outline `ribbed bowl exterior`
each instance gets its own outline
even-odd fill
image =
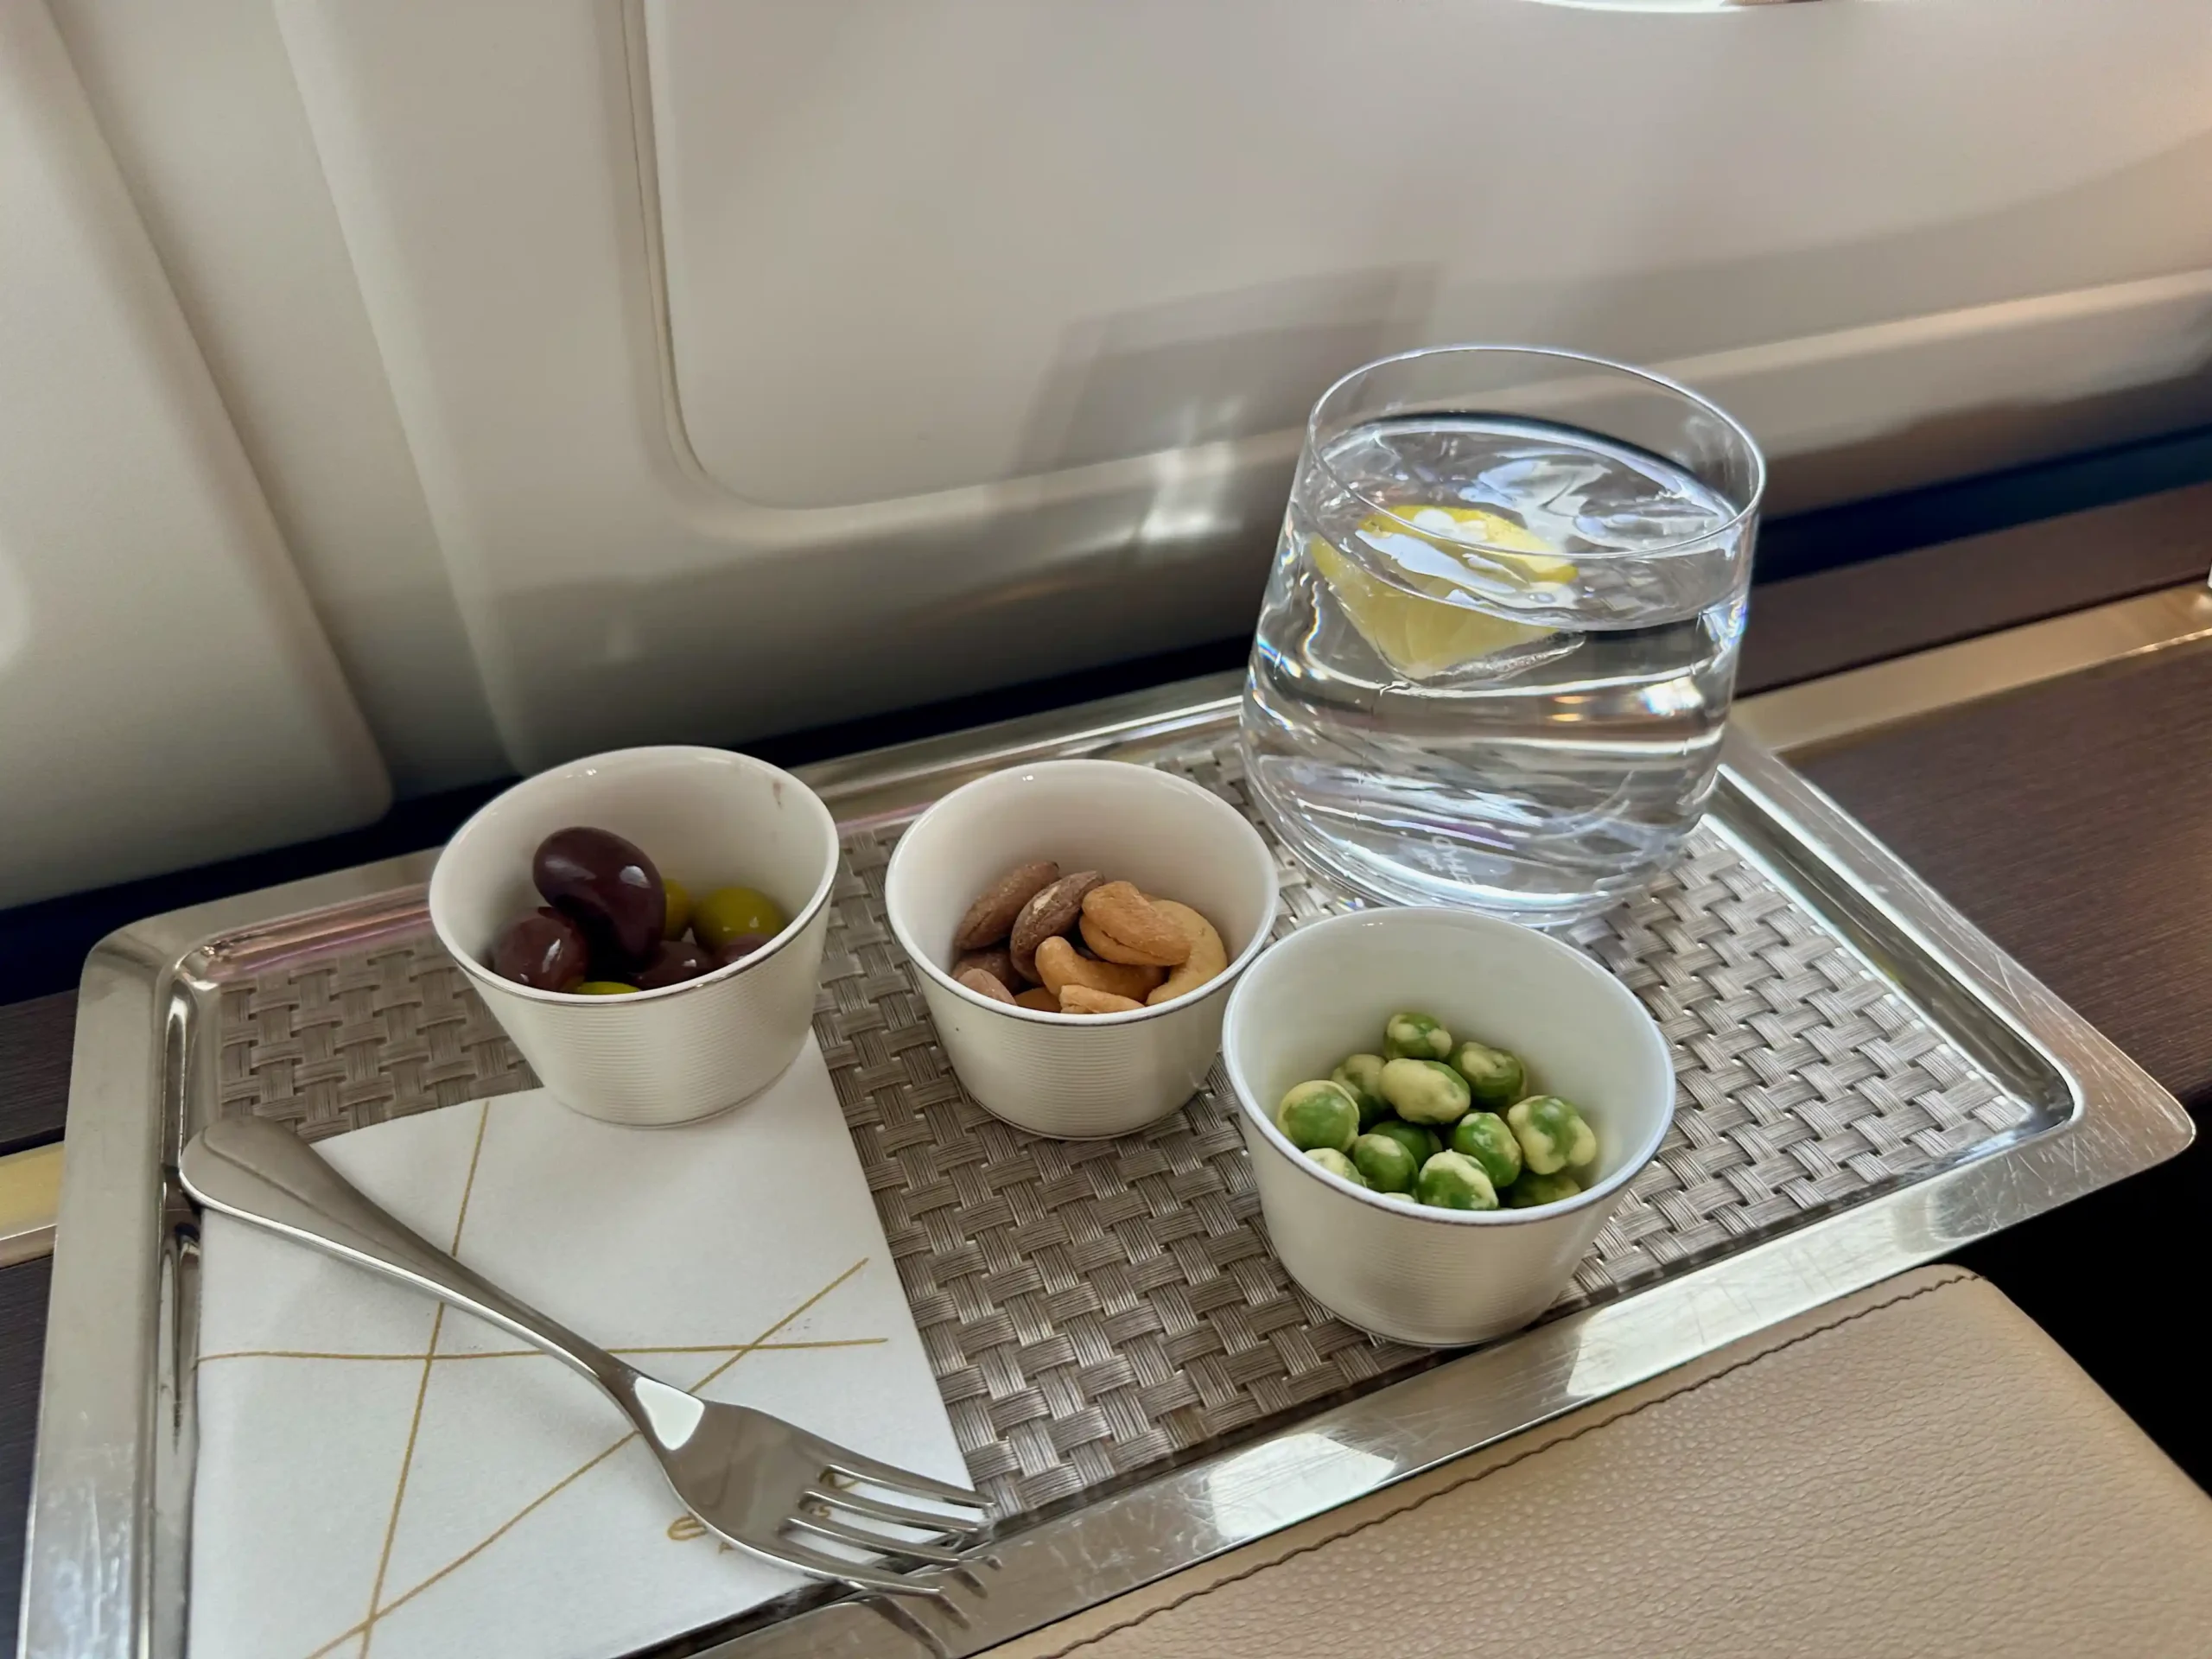
[[[693,1121],[726,1109],[762,1091],[797,1058],[810,1026],[830,915],[826,906],[771,957],[728,979],[697,982],[689,995],[643,1002],[629,997],[588,998],[557,1004],[526,999],[492,974],[472,973],[475,988],[542,1082],[559,1100],[587,1116],[628,1124],[662,1125]]]
[[[982,1007],[935,979],[924,976],[923,992],[946,1054],[971,1097],[996,1117],[1038,1134],[1066,1139],[1108,1138],[1140,1128],[1179,1109],[1203,1083],[1217,1051],[1230,982],[1224,975],[1196,1000],[1154,1017],[1121,1026],[1071,1020],[1050,1023],[1014,1020]]]
[[[1577,1264],[1621,1200],[1621,1190],[1599,1203],[1513,1227],[1479,1230],[1432,1222],[1414,1209],[1396,1212],[1365,1205],[1308,1176],[1299,1159],[1258,1129],[1248,1115],[1240,1117],[1271,1245],[1290,1274],[1316,1300],[1349,1322],[1380,1336],[1425,1346],[1453,1346],[1479,1342],[1516,1330],[1536,1319],[1564,1289]]]

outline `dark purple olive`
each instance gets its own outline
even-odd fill
[[[743,960],[756,952],[770,941],[772,935],[760,933],[742,933],[728,939],[715,953],[717,966],[728,966]]]
[[[533,859],[532,880],[548,903],[580,923],[601,956],[610,955],[620,964],[633,966],[646,961],[664,931],[666,894],[661,876],[645,853],[621,836],[596,828],[572,827],[555,831],[540,844]]]
[[[712,970],[718,965],[705,948],[688,940],[662,941],[646,963],[633,973],[631,982],[642,989],[653,989],[693,979]]]
[[[494,947],[490,965],[497,975],[523,985],[551,991],[566,992],[585,979],[588,966],[589,942],[577,922],[551,908],[541,908],[518,919],[500,936]]]

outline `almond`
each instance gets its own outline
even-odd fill
[[[1048,860],[1024,864],[1005,874],[971,904],[954,935],[954,950],[963,952],[979,950],[1007,939],[1019,912],[1038,892],[1053,883],[1059,874],[1058,865]]]
[[[1013,992],[994,975],[981,968],[970,968],[955,976],[957,982],[969,989],[991,999],[1011,1004],[1015,1001]]]
[[[1020,982],[1014,965],[1010,950],[1003,944],[963,953],[954,961],[950,972],[956,979],[969,969],[979,969],[990,974],[1003,984],[1011,987]]]
[[[1016,972],[1027,981],[1038,982],[1034,961],[1035,951],[1045,938],[1068,932],[1077,924],[1084,897],[1103,881],[1103,876],[1094,870],[1067,874],[1034,893],[1013,922],[1010,950]]]

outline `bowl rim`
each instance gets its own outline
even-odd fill
[[[885,872],[884,907],[886,918],[903,953],[938,988],[975,1007],[997,1015],[1061,1030],[1113,1030],[1191,1007],[1234,988],[1248,966],[1269,947],[1281,912],[1281,882],[1274,854],[1253,823],[1227,801],[1189,779],[1139,762],[1090,758],[1076,758],[1029,762],[995,769],[948,792],[906,825],[893,851]],[[1145,774],[1205,802],[1207,808],[1226,815],[1256,848],[1267,882],[1266,918],[1249,943],[1211,979],[1166,1001],[1116,1014],[1079,1015],[1024,1008],[985,996],[963,985],[917,948],[892,901],[893,874],[910,844],[909,836],[964,794],[1004,785],[1007,779],[1045,772],[1092,772],[1101,767],[1125,768]]]
[[[1500,1227],[1550,1221],[1610,1199],[1650,1162],[1673,1123],[1676,1109],[1676,1090],[1670,1049],[1655,1019],[1619,979],[1584,953],[1542,931],[1497,918],[1452,907],[1379,906],[1323,918],[1301,926],[1276,946],[1278,951],[1304,947],[1297,942],[1338,929],[1394,925],[1414,918],[1497,937],[1502,930],[1571,961],[1607,997],[1637,1016],[1632,1023],[1651,1046],[1669,1081],[1664,1105],[1651,1132],[1612,1174],[1574,1196],[1542,1205],[1484,1211],[1453,1211],[1420,1205],[1354,1185],[1323,1168],[1293,1145],[1257,1103],[1231,1044],[1243,1001],[1262,980],[1246,978],[1237,984],[1225,1014],[1221,1052],[1224,1069],[1240,1113],[1296,1168],[1338,1194],[1410,1222],[1446,1226]]]
[[[607,751],[551,766],[519,780],[475,810],[442,846],[426,888],[426,906],[435,935],[449,957],[477,983],[527,1001],[551,1006],[613,1009],[671,1001],[681,995],[733,982],[791,946],[827,906],[842,865],[842,851],[834,816],[817,794],[791,772],[743,752],[691,745],[656,745]],[[829,858],[823,873],[806,902],[785,927],[749,956],[689,980],[619,996],[590,996],[522,985],[497,975],[450,938],[439,902],[440,874],[448,851],[511,798],[545,779],[569,777],[585,768],[639,765],[653,760],[734,766],[783,780],[808,808],[828,842]]]

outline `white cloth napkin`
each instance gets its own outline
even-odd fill
[[[189,1653],[223,1659],[518,1655],[603,1659],[741,1611],[803,1582],[708,1536],[679,1504],[618,1411],[584,1379],[498,1330],[354,1267],[215,1214],[203,1230]],[[767,1093],[701,1126],[648,1129],[607,1125],[570,1113],[542,1090],[465,1103],[331,1138],[315,1149],[404,1222],[517,1294],[661,1378],[768,1410],[879,1458],[963,1484],[968,1478],[818,1050],[813,1043]]]

